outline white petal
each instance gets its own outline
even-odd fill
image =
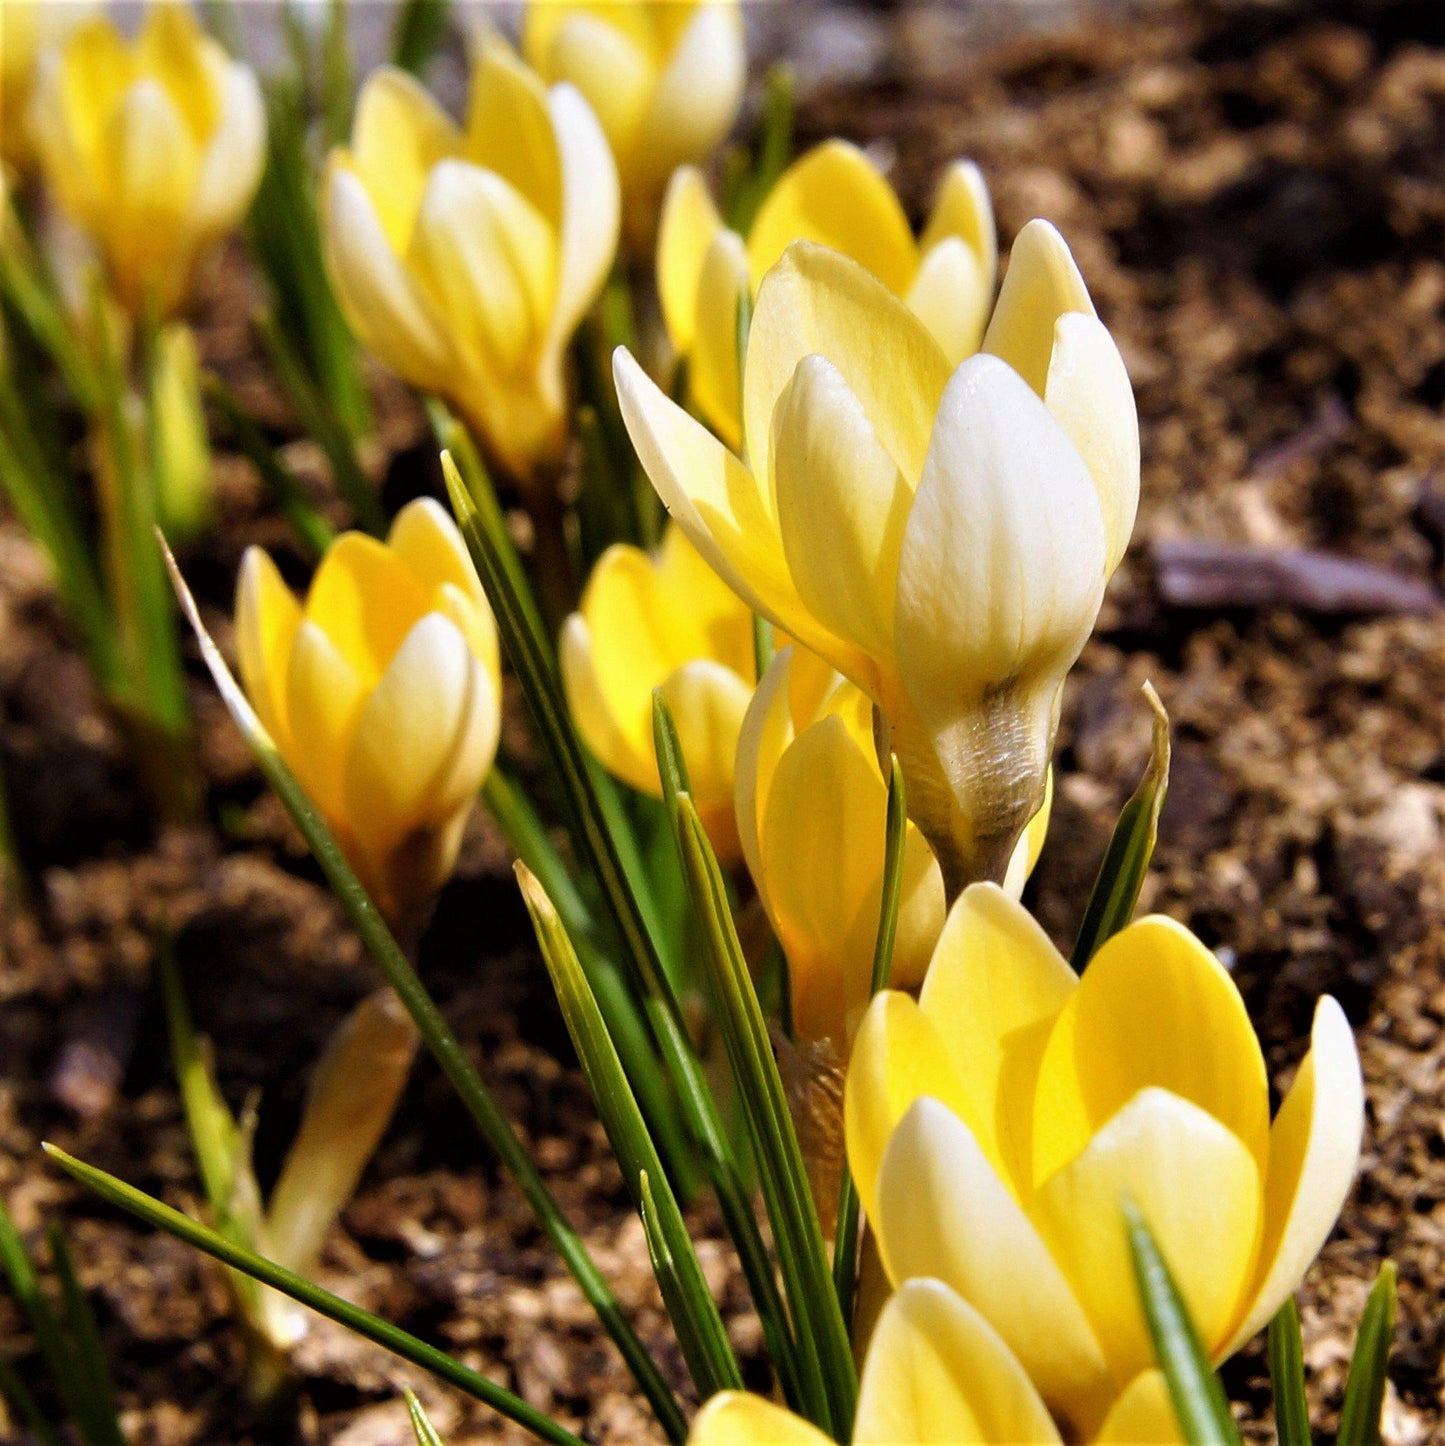
[[[990,290],[976,253],[959,237],[947,237],[925,254],[906,298],[909,308],[925,323],[952,367],[977,351],[987,318]]]
[[[193,208],[193,221],[201,235],[207,239],[219,237],[239,223],[249,207],[262,173],[266,155],[266,115],[259,83],[253,71],[236,61],[225,67],[219,119],[215,133],[203,159],[200,180]]]

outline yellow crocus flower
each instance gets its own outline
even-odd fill
[[[584,95],[600,119],[617,162],[625,204],[624,229],[629,245],[641,253],[651,244],[664,187],[676,166],[705,159],[727,135],[736,117],[745,86],[746,60],[741,9],[736,0],[599,0],[529,0],[523,20],[523,50],[530,63],[549,82],[569,81]]]
[[[1033,1383],[1008,1345],[980,1313],[939,1280],[911,1280],[891,1296],[880,1315],[862,1367],[858,1405],[850,1441],[856,1446],[925,1446],[929,1443],[966,1442],[982,1446],[1062,1446],[1063,1439]],[[759,1396],[741,1392],[723,1392],[711,1398],[694,1419],[687,1446],[830,1446],[832,1438],[787,1410]],[[1182,1440],[1162,1375],[1152,1370],[1140,1374],[1092,1440],[1099,1443],[1147,1442],[1159,1446]]]
[[[461,537],[447,513],[431,499],[418,499],[398,513],[385,544],[360,532],[345,533],[328,548],[304,601],[298,603],[267,554],[253,546],[243,560],[237,591],[236,634],[241,677],[255,711],[334,833],[353,867],[393,926],[411,926],[454,866],[466,816],[496,753],[500,719],[499,654],[494,621]]]
[[[29,111],[40,58],[47,50],[61,43],[74,27],[91,16],[95,7],[83,0],[7,0],[0,8],[0,161],[18,173],[26,173],[36,160]]]
[[[566,354],[569,342],[608,274],[615,252],[619,206],[616,172],[604,135],[586,101],[568,84],[548,90],[498,36],[487,32],[478,43],[465,126],[459,129],[412,77],[390,66],[371,73],[359,98],[350,146],[333,152],[323,180],[322,221],[326,259],[340,303],[359,339],[384,364],[414,386],[447,398],[463,412],[492,460],[521,484],[532,484],[560,462],[567,440]]]
[[[1158,916],[1135,922],[1110,939],[1078,978],[1028,914],[994,885],[967,889],[951,912],[918,1000],[894,991],[875,998],[859,1030],[845,1091],[847,1155],[890,1280],[941,1278],[981,1312],[1013,1350],[1053,1411],[1079,1431],[1091,1431],[1121,1391],[1155,1359],[1131,1266],[1120,1201],[1132,1197],[1160,1244],[1213,1359],[1222,1361],[1255,1335],[1297,1285],[1334,1225],[1356,1169],[1363,1128],[1363,1091],[1354,1038],[1339,1006],[1327,996],[1316,1007],[1310,1051],[1271,1127],[1265,1062],[1237,987],[1212,953],[1182,925]]]
[[[679,168],[670,181],[663,206],[657,250],[657,282],[665,323],[674,352],[689,362],[689,385],[696,408],[729,446],[737,448],[741,427],[736,322],[738,300],[745,286],[755,290],[792,241],[811,239],[852,258],[876,276],[921,319],[953,367],[979,348],[997,275],[997,244],[991,203],[981,172],[971,162],[957,161],[944,172],[923,234],[916,241],[896,193],[860,148],[835,138],[810,150],[785,170],[759,212],[745,240],[724,226],[701,172],[692,167]]]
[[[1052,226],[1036,220],[1020,233],[980,352],[954,369],[928,329],[890,289],[854,260],[811,242],[795,242],[762,281],[749,335],[743,389],[744,461],[659,390],[627,351],[617,352],[614,375],[628,431],[656,490],[700,552],[745,602],[843,672],[878,704],[905,772],[911,814],[934,847],[951,897],[971,880],[1002,878],[1023,829],[1042,805],[1062,683],[1093,627],[1106,580],[1124,553],[1138,502],[1139,454],[1136,411],[1123,359],[1093,309],[1069,250]]]
[[[200,258],[242,220],[259,182],[265,156],[265,114],[257,78],[248,67],[229,58],[180,0],[159,0],[150,7],[136,40],[128,42],[108,20],[99,17],[75,28],[62,48],[43,57],[31,115],[33,134],[46,178],[62,209],[102,254],[116,297],[135,316],[150,305],[169,315],[184,303]]]
[[[681,529],[669,523],[656,556],[628,544],[615,544],[599,559],[585,589],[579,611],[568,618],[561,635],[561,667],[569,707],[586,744],[610,772],[640,792],[662,797],[653,736],[653,690],[662,688],[676,723],[695,801],[714,848],[728,862],[738,857],[738,839],[733,807],[733,771],[739,730],[755,684],[753,615],[699,557]]]
[[[736,813],[743,856],[788,963],[794,1037],[801,1043],[831,1041],[837,1060],[843,1060],[869,998],[882,892],[888,792],[874,745],[871,699],[820,660],[800,648],[780,651],[761,680],[743,721],[736,758]],[[943,880],[922,833],[910,821],[906,827],[902,888],[891,978],[895,988],[916,989],[921,983],[945,917]],[[1048,823],[1047,803],[1025,833],[1010,865],[1008,887],[1018,896],[1042,846]]]

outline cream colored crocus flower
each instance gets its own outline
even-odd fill
[[[35,162],[34,145],[29,112],[40,59],[47,50],[61,43],[75,26],[91,17],[95,7],[84,0],[9,0],[0,7],[0,161],[18,173],[25,174]]]
[[[557,465],[568,441],[566,347],[605,279],[615,254],[619,207],[616,171],[601,129],[585,101],[570,84],[547,89],[498,36],[487,32],[479,40],[465,125],[459,129],[414,79],[386,66],[371,74],[360,95],[350,146],[332,153],[323,181],[322,218],[325,255],[341,306],[361,341],[382,363],[414,386],[446,398],[462,411],[492,460],[521,484],[535,483]]]
[[[937,341],[951,366],[978,350],[996,283],[997,247],[992,207],[981,172],[971,162],[957,161],[943,174],[924,233],[916,241],[896,193],[860,148],[835,138],[818,145],[785,170],[760,210],[745,241],[725,227],[699,170],[681,167],[670,181],[663,208],[657,252],[657,278],[664,319],[674,351],[689,362],[689,386],[696,407],[727,445],[737,448],[741,429],[736,320],[739,298],[745,287],[754,290],[792,242],[811,239],[859,262],[909,306]]]
[[[850,1440],[857,1446],[921,1446],[934,1442],[970,1443],[974,1446],[1061,1446],[1063,1438],[1019,1360],[985,1318],[939,1280],[913,1280],[894,1293],[881,1312],[863,1364],[856,1416]],[[760,1395],[726,1391],[711,1398],[694,1419],[687,1446],[830,1446],[831,1436]],[[1146,1372],[1092,1440],[1164,1446],[1182,1440],[1161,1374]]]
[[[45,177],[64,211],[102,254],[116,297],[135,316],[150,306],[167,315],[185,303],[199,260],[243,219],[259,182],[265,155],[265,114],[257,78],[249,68],[230,59],[181,0],[158,0],[148,10],[137,38],[130,43],[103,17],[75,28],[62,48],[43,57],[30,119]]]
[[[1262,1053],[1237,988],[1217,959],[1185,927],[1159,916],[1135,922],[1107,941],[1079,979],[1026,912],[992,885],[966,890],[948,918],[918,1001],[897,992],[877,996],[860,1027],[846,1086],[847,1157],[891,1280],[936,1276],[976,1307],[1008,1343],[1057,1415],[1087,1433],[1154,1358],[1131,1266],[1120,1201],[1132,1197],[1159,1243],[1212,1357],[1221,1362],[1258,1332],[1297,1285],[1333,1227],[1356,1170],[1363,1125],[1362,1082],[1352,1033],[1337,1003],[1324,997],[1316,1009],[1310,1050],[1271,1127],[1268,1083]]]
[[[660,798],[662,793],[653,736],[653,691],[661,688],[675,720],[695,802],[714,847],[725,861],[738,858],[738,840],[733,805],[733,771],[739,730],[755,684],[753,614],[701,559],[679,527],[669,523],[656,556],[628,544],[615,544],[600,557],[585,588],[579,611],[566,620],[561,637],[561,667],[569,707],[587,745],[610,772],[638,791]]]
[[[737,115],[747,76],[741,6],[734,0],[529,0],[523,22],[523,50],[531,65],[550,82],[569,81],[587,98],[604,127],[622,180],[627,244],[640,253],[651,245],[664,186],[677,166],[705,159],[724,140]]]
[[[431,499],[419,499],[399,512],[385,544],[362,533],[344,533],[327,550],[304,602],[297,602],[266,553],[252,547],[243,561],[237,592],[236,637],[242,680],[256,713],[337,837],[351,864],[394,927],[408,929],[445,881],[455,862],[465,819],[496,752],[500,717],[499,656],[494,621],[460,535],[446,512]]]
[[[741,847],[759,895],[788,962],[794,1036],[802,1045],[830,1041],[836,1060],[846,1060],[850,1042],[869,999],[882,893],[888,792],[874,745],[871,699],[815,656],[791,647],[778,653],[761,681],[744,718],[736,752],[736,810]],[[921,832],[910,821],[906,826],[902,887],[891,974],[894,988],[915,990],[922,981],[945,917],[944,889],[938,866]],[[1010,864],[1008,887],[1018,895],[1042,845],[1049,821],[1047,805],[1029,826]]]
[[[743,391],[745,462],[661,392],[626,351],[618,351],[615,371],[622,410],[635,447],[666,506],[706,559],[746,602],[849,677],[878,704],[907,780],[910,813],[935,849],[950,897],[971,880],[1003,878],[1020,835],[1043,801],[1062,683],[1092,629],[1107,579],[1127,546],[1138,496],[1138,431],[1132,392],[1119,352],[1096,316],[1068,249],[1051,225],[1034,221],[1019,235],[981,353],[954,368],[927,328],[888,288],[855,261],[811,242],[795,242],[762,282],[749,334]]]

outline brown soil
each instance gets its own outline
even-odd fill
[[[810,97],[802,140],[835,131],[874,142],[920,208],[942,162],[970,154],[989,175],[1005,239],[1039,213],[1066,233],[1136,380],[1145,447],[1144,499],[1135,544],[1068,695],[1054,830],[1032,890],[1036,909],[1061,942],[1070,938],[1112,820],[1142,766],[1149,724],[1138,687],[1152,678],[1174,719],[1174,779],[1146,904],[1182,918],[1233,962],[1282,1088],[1302,1049],[1315,996],[1334,992],[1359,1030],[1371,1121],[1360,1185],[1302,1298],[1317,1425],[1330,1426],[1365,1288],[1386,1255],[1401,1268],[1401,1309],[1386,1428],[1396,1446],[1445,1438],[1440,1413],[1445,1220],[1445,617],[1438,607],[1445,525],[1445,29],[1435,4],[1161,5],[1000,42],[957,7],[898,7],[886,22],[891,58],[871,78]],[[12,521],[0,522],[0,753],[35,908],[7,910],[0,967],[0,1185],[25,1230],[63,1223],[97,1308],[134,1443],[402,1443],[401,1385],[416,1384],[451,1445],[525,1439],[478,1408],[321,1323],[301,1350],[295,1411],[268,1423],[248,1407],[219,1272],[183,1246],[136,1228],[71,1187],[37,1157],[45,1137],[173,1201],[194,1207],[198,1193],[149,975],[154,929],[169,926],[200,1026],[216,1040],[220,1077],[237,1107],[260,1091],[258,1168],[269,1179],[294,1125],[307,1070],[332,1024],[373,982],[368,965],[199,672],[192,690],[209,793],[205,826],[157,832],[55,606],[38,553]],[[655,1440],[613,1352],[433,1068],[425,1064],[325,1259],[324,1282],[450,1349],[599,1442]],[[681,1378],[638,1228],[591,1111],[492,827],[480,816],[421,953],[425,976],[661,1359]],[[1286,571],[1246,606],[1217,558],[1217,600],[1186,608],[1166,572],[1177,539],[1322,550],[1379,568],[1339,611]],[[243,464],[223,457],[221,527],[184,564],[221,633],[240,548],[256,540],[287,553],[286,533]],[[240,264],[230,261],[203,318],[206,354],[284,434],[289,425],[246,338]],[[382,387],[388,502],[429,484],[418,413],[392,387]],[[742,1351],[759,1360],[758,1333],[725,1250],[709,1243],[704,1255]],[[1228,1382],[1259,1439],[1266,1386],[1258,1347],[1228,1368]],[[0,1351],[32,1370],[31,1343],[0,1304]],[[1394,579],[1432,590],[1434,612],[1401,616]],[[299,441],[296,462],[319,479],[323,468]]]

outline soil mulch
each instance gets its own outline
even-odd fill
[[[878,23],[887,45],[862,78],[809,93],[801,140],[838,132],[871,143],[917,211],[945,160],[972,155],[989,176],[1005,240],[1034,214],[1052,218],[1068,237],[1138,386],[1145,491],[1135,541],[1067,695],[1054,826],[1030,898],[1056,939],[1069,941],[1114,817],[1143,767],[1149,724],[1139,687],[1152,679],[1174,720],[1174,777],[1145,905],[1185,920],[1235,968],[1282,1090],[1301,1054],[1317,994],[1335,993],[1359,1032],[1371,1119],[1361,1179],[1301,1301],[1317,1424],[1331,1425],[1364,1292],[1385,1256],[1400,1265],[1400,1320],[1385,1421],[1394,1446],[1441,1440],[1442,1285],[1445,1277],[1445,675],[1445,17],[1421,4],[1204,4],[1113,9],[1000,38],[996,7],[900,6]],[[176,1203],[199,1199],[150,973],[156,929],[170,930],[199,1025],[215,1040],[220,1078],[236,1108],[259,1098],[256,1156],[263,1183],[274,1175],[296,1119],[308,1069],[337,1019],[373,982],[367,962],[200,673],[192,690],[209,798],[205,826],[157,831],[60,618],[38,552],[9,520],[0,521],[0,752],[21,849],[34,874],[33,910],[8,909],[0,933],[0,1186],[26,1232],[56,1221],[72,1236],[137,1445],[408,1441],[399,1388],[414,1384],[451,1446],[526,1438],[375,1350],[320,1322],[299,1351],[300,1387],[291,1413],[263,1421],[243,1398],[240,1350],[219,1271],[183,1246],[134,1227],[60,1179],[36,1152],[47,1138]],[[448,1348],[600,1443],[657,1440],[615,1354],[434,1070],[425,1063],[324,1260],[323,1283]],[[683,1376],[633,1218],[537,960],[500,837],[479,814],[421,954],[425,976],[668,1371]],[[241,548],[260,540],[303,569],[245,464],[219,455],[220,526],[185,562],[221,637]],[[282,435],[295,435],[246,334],[247,279],[232,257],[202,309],[205,354]],[[383,382],[378,466],[393,503],[431,483],[419,412]],[[760,1337],[717,1227],[702,1216],[704,1263],[760,1385]],[[1267,1440],[1264,1359],[1257,1345],[1225,1372],[1252,1439]],[[0,1354],[35,1363],[14,1311],[0,1303]],[[319,487],[325,471],[308,442],[291,442],[292,460]]]

